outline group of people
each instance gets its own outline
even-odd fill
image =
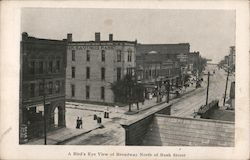
[[[76,128],[78,129],[82,128],[82,116],[81,118],[77,117],[76,124]]]

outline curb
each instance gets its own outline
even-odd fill
[[[105,112],[103,110],[99,110],[86,108],[76,107],[77,106],[73,107],[65,107],[68,108],[75,109],[86,110],[98,112]]]
[[[62,145],[62,144],[72,140],[73,139],[74,139],[83,135],[89,133],[94,130],[98,129],[102,126],[98,126],[100,127],[97,127],[93,129],[87,131],[74,136],[68,138],[59,142],[55,143],[55,145]]]
[[[172,103],[173,104],[173,102],[169,101],[169,103],[168,103],[164,101],[153,105],[146,108],[144,108],[138,111],[139,112],[147,110],[156,106],[162,105],[162,104],[166,103],[167,104],[171,104]],[[174,103],[175,103],[179,101],[181,97],[194,91],[196,91],[196,89],[192,89],[194,90],[189,90],[191,91],[186,92],[179,97],[176,97],[171,100],[175,102]]]

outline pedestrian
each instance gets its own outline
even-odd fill
[[[80,121],[79,117],[77,117],[76,124],[76,129],[79,129]]]
[[[79,121],[79,128],[82,128],[82,116]]]

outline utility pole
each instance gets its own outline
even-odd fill
[[[46,124],[46,110],[45,112],[46,108],[45,110],[46,102],[45,97],[46,99],[45,95],[46,97],[45,84],[45,79],[43,79],[43,98],[44,112],[43,118],[44,122],[44,145],[47,145],[47,134],[46,127],[47,129]]]
[[[208,100],[209,90],[209,84],[210,72],[208,72],[207,86],[207,90],[206,101],[206,106],[208,104]]]
[[[166,102],[169,103],[169,98],[170,90],[170,86],[169,81],[167,81],[166,90],[167,88],[167,93]]]
[[[229,74],[229,69],[228,67],[227,75],[226,84],[224,97],[223,106],[225,106],[226,97],[227,89],[228,82]]]

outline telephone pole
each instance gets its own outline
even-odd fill
[[[170,84],[168,80],[167,83],[166,87],[167,91],[167,96],[166,94],[167,98],[166,96],[166,102],[169,103],[169,99],[170,89]]]
[[[206,101],[206,106],[208,104],[208,100],[209,90],[209,84],[210,72],[208,72],[207,86],[207,90]]]
[[[46,111],[45,107],[46,105],[46,99],[45,101],[46,96],[45,98],[46,94],[45,87],[46,89],[45,84],[45,79],[43,79],[43,98],[44,112],[43,118],[44,122],[44,145],[47,145],[47,134],[46,127],[47,129],[46,124]]]
[[[228,67],[227,75],[226,84],[224,96],[223,106],[225,106],[226,97],[227,89],[228,82],[229,74],[229,69]]]

